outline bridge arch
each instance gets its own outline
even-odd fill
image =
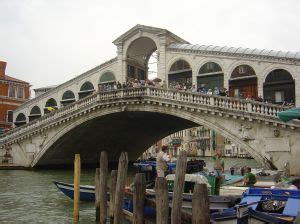
[[[170,66],[168,70],[168,86],[172,88],[175,88],[176,85],[186,85],[187,88],[190,88],[192,85],[192,75],[193,73],[191,63],[190,64],[187,60],[183,59],[181,57],[176,60],[174,60],[172,64],[168,65]]]
[[[263,84],[263,87],[264,99],[269,101],[273,103],[280,103],[278,104],[287,103],[295,103],[295,81],[291,73],[284,69],[274,69],[266,76],[265,81]]]
[[[81,86],[79,91],[78,94],[79,99],[81,99],[92,94],[95,90],[94,85],[89,81],[85,81]]]
[[[70,90],[66,90],[63,94],[61,100],[61,105],[64,106],[65,106],[76,101],[76,100],[74,92]]]
[[[208,88],[213,89],[216,87],[221,88],[219,87],[224,87],[224,73],[222,68],[221,65],[213,60],[209,60],[201,64],[200,68],[198,69],[197,80],[197,86],[198,88],[202,86],[203,86],[208,89]]]
[[[116,78],[115,74],[111,71],[109,70],[104,71],[101,75],[100,75],[98,83],[98,89],[101,91],[110,90],[115,82],[117,81]]]
[[[32,121],[42,116],[40,108],[38,106],[34,106],[30,111],[29,117],[29,121]]]
[[[256,99],[258,96],[258,82],[256,73],[253,67],[248,64],[245,63],[237,65],[230,74],[229,85],[229,95],[232,97],[246,98],[249,97]]]
[[[75,150],[68,153],[70,153],[67,157],[73,158],[72,154],[80,152],[83,157],[95,153],[95,158],[99,158],[100,151],[109,149],[110,156],[117,160],[119,153],[123,150],[129,150],[129,156],[131,160],[136,159],[138,155],[144,151],[156,141],[173,133],[188,128],[203,125],[217,132],[243,148],[257,160],[266,165],[266,158],[261,154],[257,148],[253,148],[248,142],[243,140],[231,129],[225,127],[222,122],[217,122],[213,116],[194,116],[191,111],[172,109],[168,110],[156,104],[150,104],[145,107],[141,107],[138,105],[129,105],[125,108],[119,107],[112,107],[99,110],[94,113],[87,114],[75,122],[70,122],[63,128],[56,132],[54,136],[46,141],[43,147],[33,161],[32,166],[37,165],[42,165],[43,160],[49,160],[48,155],[52,156],[56,153],[62,153],[66,150]],[[122,132],[113,134],[116,130],[116,124],[120,127],[125,124],[128,125],[129,122],[133,128],[140,127],[130,138],[135,140],[128,145],[131,128],[124,132],[129,135],[122,136]],[[85,140],[84,133],[93,139],[99,139],[103,141],[111,141],[109,148],[105,143],[98,142],[96,148],[92,148],[89,141]],[[60,140],[69,135],[74,137],[74,133],[77,133],[80,141],[70,144],[66,139],[65,141]],[[108,131],[106,137],[96,136],[92,137],[92,133],[87,131],[97,127],[100,129],[94,129],[95,132],[101,132]],[[125,144],[118,145],[114,139],[118,137],[122,139],[126,138],[127,145]],[[150,120],[141,126],[141,116],[145,122],[145,117]],[[80,142],[85,145],[81,148],[73,148]],[[159,125],[153,121],[160,117]],[[153,136],[149,141],[149,132],[152,132]],[[155,126],[156,133],[151,129],[147,128]],[[62,147],[67,144],[66,149],[56,148]],[[108,125],[112,126],[111,130],[109,131]],[[107,120],[108,115],[113,117]],[[107,119],[104,123],[101,119]],[[121,123],[113,123],[116,120]],[[147,142],[145,142],[145,136],[147,136]],[[223,120],[228,120],[225,116]],[[99,120],[102,125],[98,125]],[[143,115],[137,116],[138,113]],[[122,118],[123,115],[127,117]],[[85,127],[84,130],[80,128]],[[112,149],[116,150],[114,153]],[[137,122],[134,124],[131,122]],[[170,120],[174,122],[169,122]],[[64,162],[66,157],[65,155]]]
[[[23,113],[19,113],[17,116],[14,124],[18,127],[23,125],[27,123],[25,114]]]
[[[134,79],[140,80],[144,80],[148,79],[148,63],[151,56],[157,49],[158,51],[158,46],[159,46],[155,39],[150,37],[151,36],[144,35],[146,36],[141,36],[137,38],[136,38],[129,43],[127,49],[125,49],[126,55],[125,54],[126,60],[126,80],[131,81],[136,80]]]

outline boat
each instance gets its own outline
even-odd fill
[[[243,223],[283,223],[281,224],[289,223],[293,223],[297,216],[300,211],[300,190],[278,189],[250,188],[243,193],[241,202],[232,208],[226,209],[221,212],[213,213],[211,216],[212,223],[224,224]]]
[[[95,201],[95,187],[90,185],[80,185],[80,201]],[[72,184],[60,182],[55,181],[53,182],[58,189],[68,197],[73,200],[74,198],[74,185]]]

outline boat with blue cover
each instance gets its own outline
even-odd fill
[[[246,223],[293,223],[297,216],[300,211],[300,190],[278,189],[254,188],[250,188],[243,193],[241,202],[233,208],[227,209],[222,212],[211,214],[211,220],[215,223],[221,224]]]

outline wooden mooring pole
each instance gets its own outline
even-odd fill
[[[133,223],[136,224],[143,224],[144,222],[144,207],[145,195],[146,185],[145,174],[143,173],[137,173],[135,176],[134,186],[133,193]]]
[[[100,219],[100,168],[96,168],[95,179],[95,200],[96,216],[96,221],[98,222]]]
[[[127,176],[128,160],[127,152],[122,152],[120,158],[119,157],[118,171],[116,189],[115,195],[114,214],[114,224],[120,224],[122,220],[123,216],[123,211],[122,206],[123,208],[124,190]]]
[[[114,208],[115,194],[116,190],[117,178],[118,171],[116,170],[112,170],[111,172],[111,176],[110,193],[110,213],[109,211],[110,217],[110,222],[111,224],[114,223],[114,217],[113,219],[114,212]]]
[[[155,190],[156,194],[155,198],[156,204],[156,223],[159,224],[168,224],[169,216],[169,204],[168,195],[167,182],[165,177],[157,177],[155,183]]]
[[[106,224],[107,212],[107,183],[108,165],[108,160],[107,153],[104,151],[101,152],[100,163],[100,193],[99,197],[100,201],[100,224]]]
[[[192,199],[192,223],[195,224],[205,224],[210,223],[210,219],[209,214],[210,216],[209,204],[209,200],[207,186],[206,184],[195,184]]]
[[[80,156],[79,154],[75,154],[74,167],[74,208],[73,212],[74,222],[78,222],[79,220],[79,211],[80,193],[80,173],[81,167]]]
[[[182,202],[182,198],[184,190],[185,176],[187,164],[187,155],[186,151],[181,151],[179,155],[179,157],[176,163],[175,179],[174,183],[173,198],[172,202],[171,219],[171,224],[180,224],[181,222],[181,216]]]

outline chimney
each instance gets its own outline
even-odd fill
[[[5,76],[5,72],[6,66],[7,63],[3,61],[0,61],[0,78]]]

